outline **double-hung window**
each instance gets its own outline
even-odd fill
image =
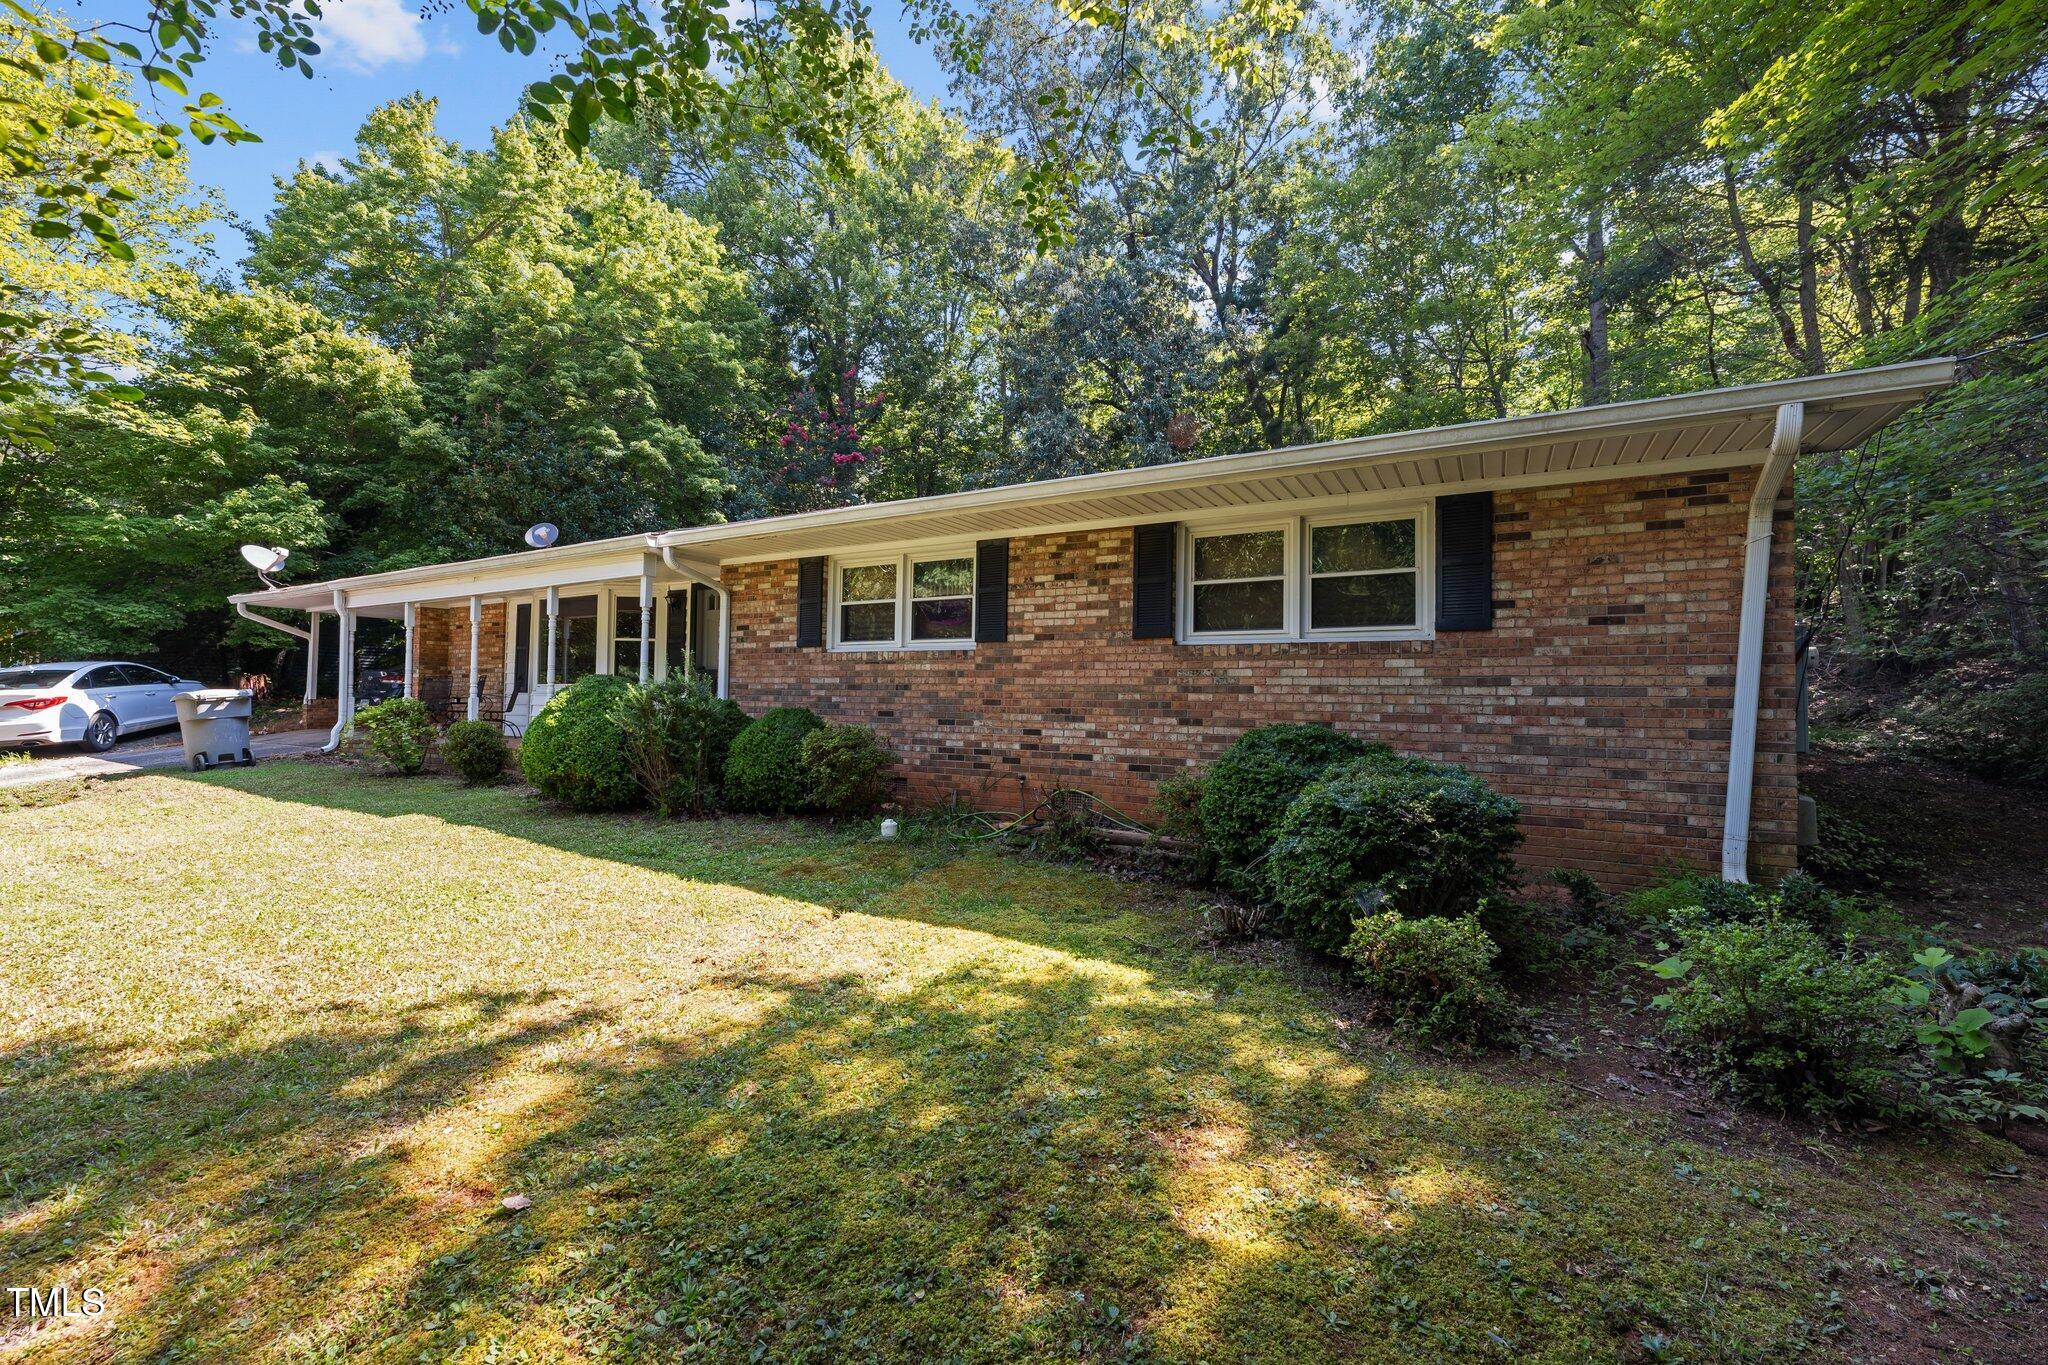
[[[1428,550],[1426,513],[1417,509],[1396,512],[1313,515],[1250,527],[1187,528],[1182,559],[1181,638],[1188,643],[1242,643],[1281,640],[1419,638],[1427,635],[1428,584],[1421,567]]]
[[[975,559],[970,551],[908,553],[884,559],[839,561],[832,565],[832,647],[842,649],[945,648],[971,647],[973,643]]]

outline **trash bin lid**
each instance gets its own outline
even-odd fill
[[[214,688],[212,689],[195,689],[177,693],[175,698],[190,698],[200,701],[217,702],[253,698],[253,689]]]

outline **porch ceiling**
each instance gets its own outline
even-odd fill
[[[1705,392],[1080,476],[959,493],[628,537],[236,596],[252,606],[329,610],[337,587],[373,611],[407,600],[464,601],[470,593],[490,594],[614,578],[637,578],[645,564],[667,576],[657,556],[661,546],[707,576],[723,563],[855,550],[870,547],[1231,514],[1312,498],[1388,503],[1455,489],[1580,481],[1653,472],[1761,464],[1780,403],[1806,404],[1802,452],[1838,451],[1856,445],[1954,378],[1955,362],[1939,359]]]

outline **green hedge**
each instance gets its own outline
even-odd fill
[[[830,815],[857,816],[871,814],[887,797],[891,772],[897,757],[871,728],[854,725],[827,725],[804,736],[800,753],[809,780],[812,805]]]
[[[579,810],[598,811],[626,808],[637,804],[643,796],[627,758],[624,734],[614,718],[615,709],[631,685],[625,678],[609,675],[589,675],[554,695],[537,715],[521,741],[521,765],[528,780],[546,796]]]
[[[824,726],[822,720],[807,708],[785,707],[770,710],[746,726],[732,743],[726,763],[724,787],[727,806],[735,810],[770,815],[790,814],[808,809],[813,805],[812,782],[803,760],[804,739]]]
[[[1210,769],[1204,778],[1199,802],[1200,825],[1206,846],[1225,882],[1242,895],[1263,899],[1270,893],[1260,866],[1271,845],[1273,833],[1287,810],[1301,791],[1337,764],[1363,757],[1393,758],[1391,750],[1321,726],[1301,724],[1275,724],[1254,729],[1239,737]]]
[[[450,724],[441,739],[440,746],[443,760],[460,775],[469,786],[484,785],[496,781],[507,767],[508,751],[500,726],[493,722],[464,720]]]
[[[1518,806],[1460,768],[1413,759],[1370,756],[1341,765],[1305,789],[1290,806],[1276,831],[1266,871],[1283,924],[1302,942],[1323,952],[1341,953],[1351,936],[1354,919],[1383,910],[1411,918],[1430,916],[1457,918],[1475,913],[1484,899],[1510,891],[1518,880],[1512,853],[1520,841]]]
[[[435,731],[424,705],[415,699],[400,696],[355,712],[352,724],[361,735],[369,751],[387,763],[400,775],[416,775],[421,771],[435,741]]]

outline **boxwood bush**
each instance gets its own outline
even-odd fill
[[[1206,847],[1224,881],[1241,894],[1262,898],[1269,892],[1261,866],[1280,820],[1300,792],[1338,763],[1365,757],[1393,758],[1391,750],[1319,725],[1276,724],[1252,729],[1238,738],[1212,766],[1203,780],[1199,801],[1200,824]]]
[[[521,763],[528,780],[546,796],[579,810],[598,811],[626,808],[637,804],[643,795],[627,757],[625,735],[614,718],[617,705],[631,685],[625,678],[609,675],[588,675],[554,695],[535,717],[522,740]]]
[[[865,726],[828,724],[807,734],[801,742],[801,757],[809,780],[812,806],[831,815],[856,816],[871,814],[887,798],[890,775],[897,757],[873,730]]]
[[[1461,917],[1476,912],[1485,899],[1510,892],[1517,880],[1512,854],[1520,841],[1519,806],[1458,767],[1416,760],[1368,756],[1345,763],[1305,789],[1288,808],[1275,833],[1266,873],[1283,923],[1302,942],[1325,953],[1341,953],[1351,936],[1353,921],[1362,914],[1384,911],[1408,917]]]
[[[443,760],[462,777],[466,784],[474,786],[495,782],[507,767],[508,751],[500,726],[492,722],[463,720],[450,724],[439,742]]]
[[[748,724],[731,743],[724,774],[725,803],[735,810],[771,815],[783,815],[809,809],[813,803],[812,782],[802,756],[805,739],[824,725],[821,719],[806,707],[773,708]]]

